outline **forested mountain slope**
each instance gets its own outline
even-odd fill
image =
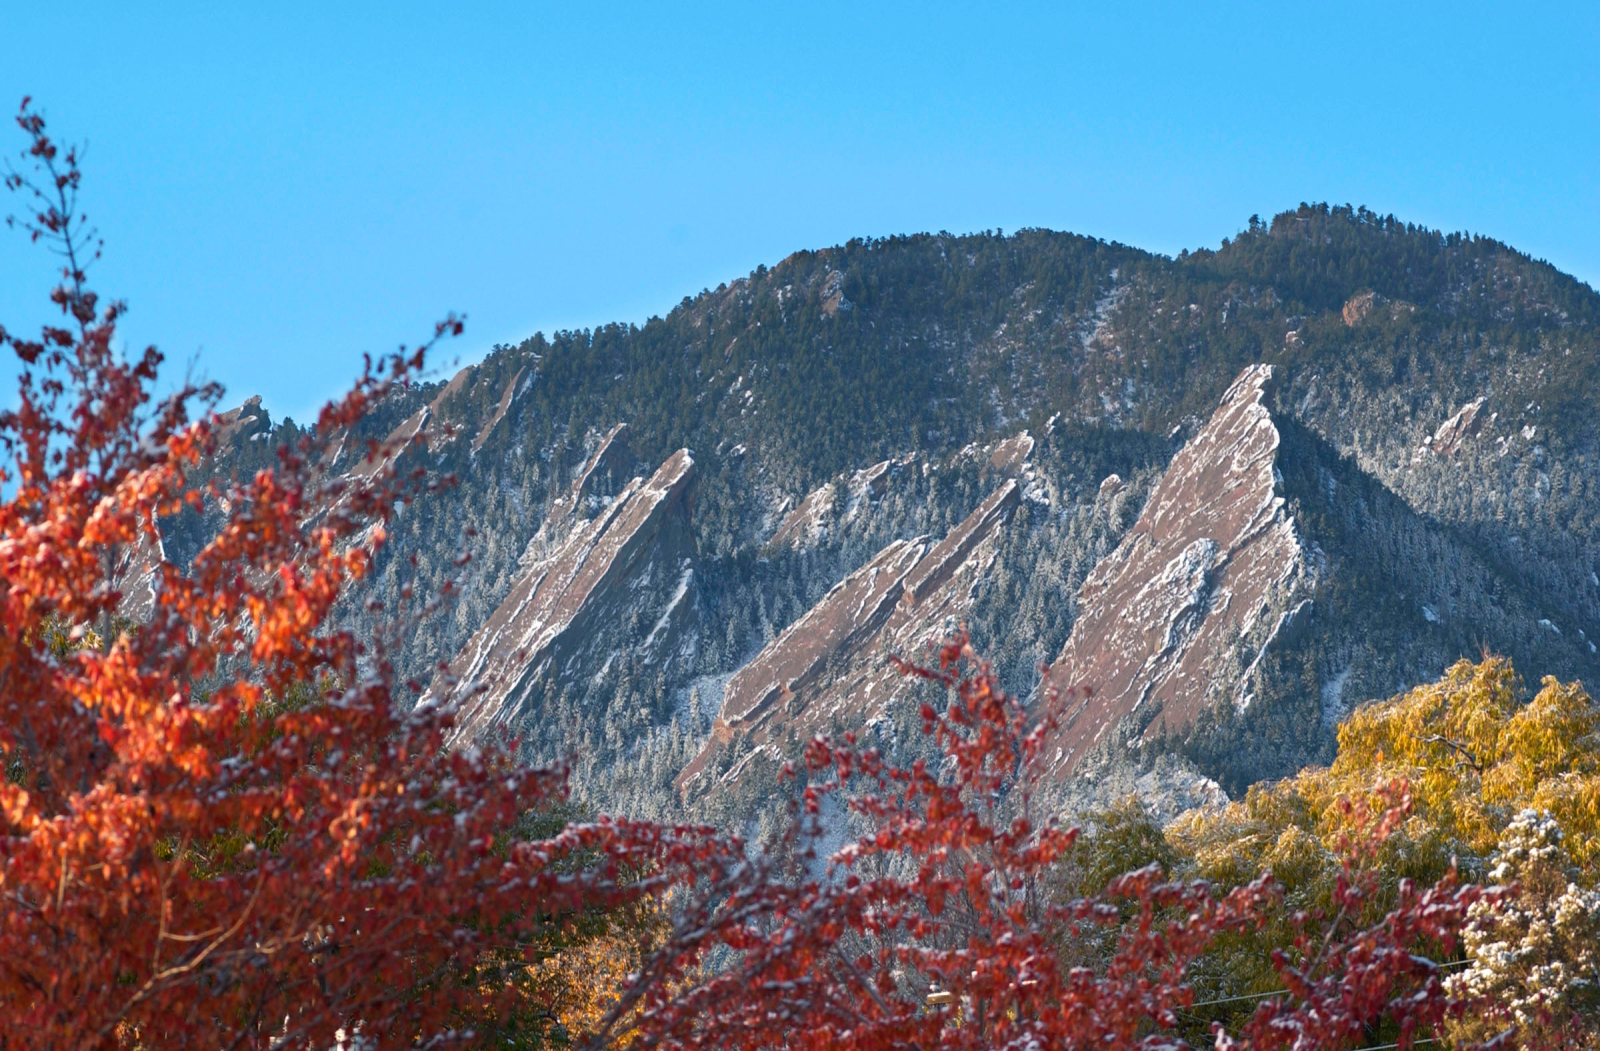
[[[1008,483],[1015,493],[935,603],[942,616],[893,620],[928,632],[964,621],[1012,690],[1031,696],[1072,635],[1082,582],[1125,539],[1173,456],[1198,435],[1247,366],[1271,364],[1275,381],[1262,400],[1279,437],[1267,474],[1302,547],[1314,618],[1269,654],[1226,623],[1218,627],[1255,716],[1204,705],[1158,743],[1232,789],[1325,753],[1331,718],[1356,702],[1436,677],[1449,660],[1487,645],[1545,673],[1590,678],[1600,615],[1600,495],[1593,477],[1600,448],[1600,295],[1495,240],[1431,232],[1361,210],[1303,205],[1210,250],[1170,258],[1054,231],[896,237],[798,253],[638,325],[614,325],[501,347],[448,383],[398,393],[370,425],[374,436],[417,425],[433,434],[427,465],[458,480],[449,495],[405,509],[365,596],[396,605],[407,580],[425,594],[457,580],[459,598],[409,636],[398,656],[403,671],[448,692],[472,636],[514,620],[518,638],[537,639],[550,625],[518,593],[543,594],[585,637],[539,657],[507,642],[496,659],[517,686],[492,721],[538,757],[574,754],[577,789],[597,804],[647,815],[681,807],[682,773],[705,747],[738,671],[778,642],[840,583],[900,541],[924,557]],[[530,582],[598,530],[678,455],[693,463],[649,529],[612,538],[629,563],[570,601]],[[808,665],[813,692],[875,681],[888,651],[845,634],[851,644]],[[291,431],[256,407],[217,468],[247,470]],[[179,559],[206,530],[201,520],[167,522],[168,554]],[[870,717],[890,741],[907,714],[890,705]],[[744,808],[761,792],[726,793],[716,806]],[[1128,759],[1130,777],[1155,760],[1148,747]],[[742,758],[728,737],[717,761],[729,769]],[[1090,764],[1107,784],[1123,775]]]

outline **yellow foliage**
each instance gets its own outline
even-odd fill
[[[1266,947],[1288,947],[1296,935],[1293,912],[1329,908],[1348,842],[1363,840],[1363,825],[1389,806],[1385,790],[1399,779],[1408,783],[1413,809],[1372,860],[1380,885],[1359,920],[1376,923],[1393,904],[1401,878],[1431,884],[1456,861],[1466,879],[1488,883],[1527,875],[1496,868],[1496,852],[1509,825],[1530,810],[1546,812],[1560,828],[1548,837],[1571,864],[1556,866],[1590,888],[1600,882],[1600,709],[1579,684],[1546,679],[1532,700],[1523,705],[1520,684],[1509,660],[1492,658],[1453,665],[1438,681],[1357,710],[1339,727],[1337,758],[1328,768],[1307,768],[1291,779],[1252,786],[1244,797],[1223,807],[1190,811],[1164,830],[1173,851],[1195,874],[1223,887],[1243,885],[1265,869],[1284,887],[1285,909],[1248,937],[1222,937],[1195,973],[1196,988],[1217,999],[1277,989],[1282,981],[1267,963]],[[1592,892],[1561,883],[1553,897],[1526,886],[1519,906],[1532,915],[1567,916],[1560,903]],[[1489,934],[1517,926],[1502,918]],[[1529,930],[1555,930],[1551,923],[1534,924]]]
[[[573,1036],[592,1033],[614,1004],[629,975],[637,971],[639,962],[635,941],[625,935],[610,934],[567,948],[531,966],[527,991],[531,998],[548,1009]]]
[[[49,615],[41,622],[38,629],[38,638],[57,659],[63,659],[81,650],[99,650],[102,645],[101,635],[85,625],[74,626],[54,615]],[[34,640],[33,632],[25,634],[25,641],[31,645]]]
[[[527,1003],[554,1018],[570,1044],[586,1043],[618,1001],[618,997],[666,932],[667,920],[662,902],[652,900],[625,906],[607,918],[604,932],[578,939],[527,967],[524,979],[516,984]],[[626,1047],[632,1043],[633,1031],[625,1017],[613,1031],[605,1046]]]
[[[1509,660],[1491,657],[1479,662],[1458,661],[1439,681],[1357,710],[1338,728],[1339,754],[1330,768],[1307,769],[1292,779],[1252,787],[1244,798],[1221,810],[1186,814],[1166,832],[1175,849],[1194,858],[1201,875],[1226,885],[1244,882],[1265,866],[1291,889],[1312,889],[1330,875],[1343,838],[1354,832],[1345,799],[1382,810],[1382,788],[1401,778],[1409,783],[1414,811],[1385,848],[1381,863],[1387,877],[1432,878],[1458,856],[1464,864],[1482,867],[1509,821],[1525,807],[1549,811],[1563,827],[1570,856],[1593,879],[1600,848],[1600,709],[1578,683],[1562,684],[1549,677],[1529,704],[1520,704],[1518,679]]]
[[[1509,661],[1494,657],[1479,663],[1457,662],[1438,683],[1421,686],[1388,701],[1357,709],[1339,729],[1339,751],[1330,773],[1339,791],[1362,797],[1377,785],[1403,776],[1410,784],[1417,819],[1446,832],[1477,856],[1486,856],[1494,847],[1500,830],[1511,816],[1483,795],[1483,776],[1502,760],[1501,736],[1518,709],[1516,677]]]

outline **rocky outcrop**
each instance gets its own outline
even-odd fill
[[[1492,423],[1498,414],[1490,413],[1487,418],[1482,414],[1487,398],[1479,397],[1466,404],[1448,419],[1433,434],[1423,438],[1423,445],[1415,457],[1419,458],[1429,453],[1444,457],[1453,457],[1459,452],[1466,441],[1478,435],[1486,423]]]
[[[235,442],[261,436],[270,431],[267,415],[262,408],[262,398],[257,395],[247,399],[238,407],[218,413],[213,424],[213,437],[219,447],[226,447]]]
[[[144,535],[137,544],[123,548],[119,553],[112,578],[114,588],[121,594],[117,607],[118,614],[140,623],[148,621],[154,612],[157,599],[158,577],[161,567],[166,561],[166,554],[158,522],[151,534]]]
[[[510,380],[504,387],[500,398],[493,413],[480,427],[472,443],[472,449],[475,454],[480,450],[495,428],[505,417],[515,396],[519,392],[522,381],[527,372],[526,367],[519,367]]]
[[[738,779],[744,764],[717,774],[718,759],[735,741],[743,744],[745,759],[764,753],[788,758],[784,741],[801,741],[836,724],[859,727],[868,723],[908,684],[892,665],[891,656],[919,657],[928,641],[950,632],[973,600],[973,590],[994,562],[996,538],[1021,499],[1017,481],[1007,480],[958,526],[936,543],[925,537],[895,541],[829,591],[825,597],[729,679],[711,739],[676,780],[681,791],[704,791],[712,779],[728,782]]]
[[[461,732],[470,736],[516,726],[531,684],[547,670],[564,670],[585,654],[613,656],[620,650],[642,650],[646,660],[670,654],[678,643],[693,600],[693,554],[686,528],[688,513],[686,496],[695,465],[688,450],[678,450],[649,477],[635,477],[610,499],[593,492],[593,482],[622,451],[621,427],[611,432],[548,518],[553,531],[566,530],[559,542],[550,542],[549,553],[528,565],[507,596],[451,663],[448,675],[434,688],[434,698],[452,696],[463,700]],[[649,622],[644,638],[625,638],[629,624],[640,627]]]
[[[915,454],[882,461],[868,467],[842,475],[812,491],[783,516],[766,545],[769,550],[787,547],[797,550],[807,550],[825,542],[836,527],[848,525],[888,491],[892,480],[915,461]]]
[[[776,712],[793,712],[801,701],[800,694],[817,683],[830,661],[852,658],[876,636],[905,592],[905,584],[928,548],[926,537],[892,543],[862,568],[847,576],[823,599],[730,679],[720,714],[714,726],[714,736],[724,743],[769,721]]]
[[[574,538],[574,530],[602,510],[634,480],[640,466],[628,442],[628,425],[620,422],[606,432],[574,476],[569,489],[562,495],[555,497],[539,529],[529,542],[519,561],[522,567],[526,568],[549,559]]]
[[[1016,477],[1023,471],[1036,445],[1035,440],[1025,431],[1013,437],[998,443],[989,457],[989,463],[995,470],[1008,477]]]
[[[772,547],[791,547],[801,550],[814,546],[827,537],[828,527],[837,503],[837,485],[828,483],[810,493],[785,515],[768,543]]]
[[[1273,373],[1270,365],[1250,366],[1229,389],[1213,417],[1174,458],[1128,535],[1088,576],[1078,595],[1079,614],[1067,643],[1045,681],[1042,697],[1059,696],[1061,722],[1046,751],[1049,768],[1064,775],[1113,730],[1133,719],[1143,735],[1189,727],[1209,703],[1224,696],[1241,709],[1251,700],[1244,678],[1230,669],[1242,640],[1276,633],[1284,625],[1266,619],[1311,585],[1310,558],[1280,495],[1275,461],[1281,437],[1265,402]]]
[[[1059,721],[1043,753],[1054,780],[1085,771],[1101,779],[1125,759],[1144,764],[1164,749],[1178,748],[1229,791],[1330,758],[1335,727],[1353,705],[1435,677],[1455,660],[1480,654],[1485,643],[1538,666],[1583,667],[1587,642],[1537,627],[1548,613],[1548,596],[1529,590],[1466,539],[1416,510],[1303,424],[1271,410],[1272,365],[1249,366],[1228,389],[1212,417],[1171,460],[1130,530],[1084,579],[1070,636],[1042,684],[1035,703],[1052,705]],[[1435,433],[1443,455],[1451,455],[1482,420],[1482,402],[1470,402]]]
[[[1369,289],[1358,293],[1348,299],[1342,308],[1341,315],[1345,325],[1353,327],[1363,320],[1382,302],[1382,298]]]

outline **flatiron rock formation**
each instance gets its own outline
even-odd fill
[[[1178,748],[1231,791],[1330,757],[1336,723],[1363,698],[1388,695],[1442,671],[1452,661],[1481,651],[1484,639],[1543,666],[1582,667],[1588,640],[1563,634],[1547,601],[1458,534],[1422,514],[1303,425],[1272,410],[1274,366],[1250,365],[1229,388],[1211,418],[1174,457],[1126,536],[1084,579],[1070,636],[1037,695],[1060,719],[1044,755],[1056,780],[1082,770],[1086,760]]]
[[[972,605],[973,590],[994,563],[996,537],[1021,499],[1017,481],[1007,480],[961,523],[936,544],[926,537],[895,541],[829,591],[825,597],[729,679],[711,740],[677,779],[680,790],[703,791],[720,755],[737,740],[748,746],[744,760],[764,752],[775,758],[788,758],[793,744],[837,724],[859,729],[908,685],[892,664],[891,657],[921,658],[927,644],[955,629],[962,613]],[[722,781],[737,780],[744,763],[719,775]]]
[[[998,471],[1009,476],[1016,476],[1024,470],[1037,442],[1030,435],[1025,431],[999,443],[990,455],[989,462]]]
[[[504,600],[451,663],[447,681],[435,687],[465,699],[461,730],[472,735],[517,727],[527,689],[542,673],[567,671],[567,665],[599,648],[609,655],[624,647],[670,660],[681,639],[681,629],[693,603],[693,552],[686,528],[688,513],[686,495],[695,465],[688,450],[678,450],[649,477],[635,477],[608,500],[591,491],[591,483],[612,459],[620,456],[620,428],[612,430],[566,496],[555,505],[549,521],[561,538],[535,537],[549,544],[548,554],[529,565]],[[644,638],[620,640],[617,632],[649,620]]]
[[[1227,671],[1238,638],[1251,636],[1270,611],[1310,585],[1310,559],[1280,496],[1275,462],[1281,438],[1265,402],[1273,371],[1269,364],[1248,367],[1226,393],[1213,417],[1174,458],[1127,537],[1092,571],[1080,590],[1078,620],[1045,685],[1062,697],[1061,724],[1046,751],[1051,768],[1065,773],[1124,719],[1136,718],[1147,727],[1187,728],[1219,691],[1233,690],[1238,707],[1250,701],[1243,684]]]
[[[1467,440],[1476,436],[1482,431],[1486,421],[1482,411],[1487,399],[1480,396],[1464,406],[1443,423],[1432,435],[1426,436],[1414,459],[1429,453],[1445,457],[1452,457],[1458,454]],[[1498,414],[1489,413],[1487,422],[1491,425]]]

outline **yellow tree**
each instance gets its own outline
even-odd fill
[[[1447,868],[1454,857],[1466,869],[1485,870],[1504,830],[1517,813],[1528,808],[1550,812],[1562,827],[1570,860],[1593,879],[1600,838],[1600,709],[1579,684],[1547,678],[1531,701],[1522,704],[1517,675],[1508,659],[1493,657],[1477,662],[1459,661],[1438,681],[1355,711],[1338,730],[1338,755],[1330,768],[1311,768],[1288,780],[1253,787],[1245,797],[1220,811],[1190,813],[1168,830],[1175,846],[1194,857],[1203,874],[1228,884],[1238,882],[1267,867],[1292,886],[1329,869],[1339,838],[1351,832],[1344,799],[1376,805],[1379,794],[1397,779],[1407,782],[1414,805],[1410,817],[1386,849],[1385,865],[1395,879]]]
[[[1389,907],[1402,880],[1431,881],[1454,866],[1483,882],[1519,881],[1519,893],[1477,907],[1470,947],[1472,980],[1458,991],[1505,993],[1520,1003],[1560,1010],[1583,999],[1555,988],[1563,980],[1586,982],[1581,959],[1564,960],[1583,940],[1573,906],[1596,884],[1600,839],[1600,709],[1580,685],[1547,678],[1528,702],[1512,664],[1492,656],[1479,662],[1459,661],[1437,681],[1355,711],[1338,730],[1338,754],[1330,768],[1308,768],[1291,779],[1254,786],[1245,797],[1219,810],[1190,812],[1167,829],[1168,840],[1199,874],[1224,886],[1238,886],[1269,870],[1284,887],[1290,911],[1328,909],[1340,877],[1342,847],[1357,831],[1358,816],[1382,808],[1384,795],[1396,781],[1405,783],[1413,806],[1373,861],[1381,892],[1367,905],[1372,916]],[[1259,945],[1219,943],[1213,965],[1235,992],[1262,992],[1274,986]],[[1538,817],[1544,838],[1539,864],[1525,873],[1514,863],[1520,849],[1515,824]],[[1287,915],[1263,935],[1286,945],[1293,927]],[[1529,1038],[1530,1007],[1501,1021]],[[1558,914],[1572,931],[1540,941]],[[1504,945],[1524,942],[1515,960],[1505,958]],[[1484,1036],[1484,1023],[1456,1034]]]

